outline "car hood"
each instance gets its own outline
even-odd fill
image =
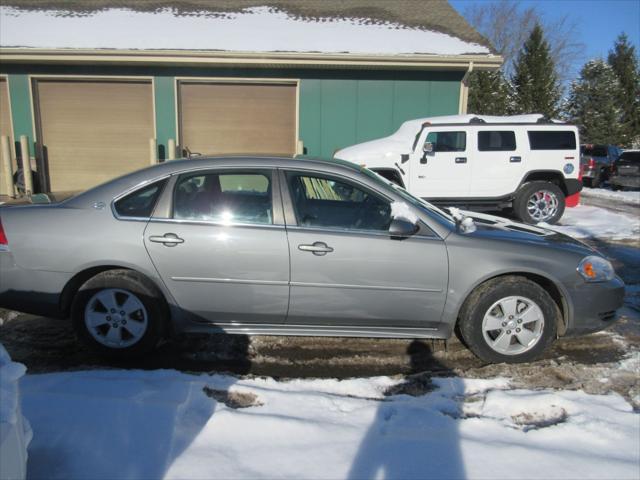
[[[587,255],[596,252],[594,248],[569,236],[549,228],[516,222],[505,218],[468,211],[460,211],[464,216],[472,218],[476,227],[475,231],[463,234],[471,237],[514,242],[518,242],[567,250],[576,253]]]

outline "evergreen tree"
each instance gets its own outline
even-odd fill
[[[640,71],[638,65],[638,58],[635,51],[635,47],[630,43],[627,36],[623,33],[617,38],[613,50],[609,51],[608,62],[617,76],[620,86],[617,98],[617,103],[622,112],[622,132],[621,145],[628,147],[640,143]]]
[[[619,84],[613,69],[601,59],[589,61],[582,69],[578,80],[572,83],[569,98],[567,104],[567,111],[570,121],[579,125],[582,143],[620,144],[622,131],[620,124],[621,110],[617,104],[617,97],[619,89]]]
[[[518,56],[512,81],[514,90],[514,109],[520,113],[541,113],[550,118],[557,116],[559,109],[559,103],[561,95],[561,90],[554,62],[551,56],[549,44],[545,39],[542,27],[536,23]]]
[[[484,115],[506,115],[511,113],[511,97],[510,86],[504,77],[502,71],[489,72],[487,71],[476,71],[471,73],[468,80],[469,84],[469,93],[468,106],[467,110],[472,113]]]

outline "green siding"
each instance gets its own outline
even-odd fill
[[[175,79],[173,76],[156,76],[154,79],[154,94],[155,110],[156,136],[158,148],[158,159],[163,160],[167,159],[168,147],[168,141],[173,138],[177,144],[176,117],[175,104],[176,106]]]
[[[433,80],[343,79],[302,79],[300,91],[300,138],[304,144],[307,154],[331,158],[336,150],[354,144],[389,135],[395,131],[406,120],[424,117],[458,113],[460,82],[458,78],[440,78],[436,76]]]
[[[11,106],[13,133],[14,131],[14,141],[18,143],[22,135],[27,135],[29,139],[30,156],[34,156],[34,142],[35,140],[33,128],[33,121],[31,105],[31,96],[30,92],[29,79],[26,74],[9,74],[8,79],[9,92]]]

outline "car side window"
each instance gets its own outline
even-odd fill
[[[325,176],[293,172],[287,172],[287,178],[298,225],[310,227],[323,227],[352,230],[388,231],[391,221],[391,209],[388,201],[369,191],[344,180]]]
[[[130,218],[147,218],[151,217],[157,201],[167,180],[164,179],[141,188],[117,200],[114,204],[115,210],[119,217]]]
[[[431,131],[427,136],[426,142],[433,144],[433,153],[442,152],[464,152],[466,149],[466,132],[462,131],[442,132]]]
[[[515,151],[516,149],[515,131],[478,131],[478,151]]]
[[[219,223],[273,224],[273,213],[271,189],[271,172],[233,171],[235,172],[211,172],[183,175],[178,179],[174,193],[173,208],[173,219],[208,221]]]

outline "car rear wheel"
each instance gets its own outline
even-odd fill
[[[548,293],[536,283],[522,277],[508,276],[488,281],[473,292],[461,310],[459,325],[463,339],[472,352],[482,360],[493,363],[518,363],[534,360],[540,356],[556,337],[558,308]]]
[[[541,222],[545,222],[549,224],[555,224],[563,215],[565,208],[565,196],[561,189],[554,183],[543,181],[533,181],[523,185],[518,193],[514,202],[514,210],[517,216],[524,222],[530,224],[535,224]]]
[[[140,355],[153,349],[161,338],[166,317],[163,298],[154,286],[141,275],[129,270],[111,270],[99,274],[87,281],[79,290],[72,305],[72,320],[78,337],[90,347],[104,354],[123,357]]]

